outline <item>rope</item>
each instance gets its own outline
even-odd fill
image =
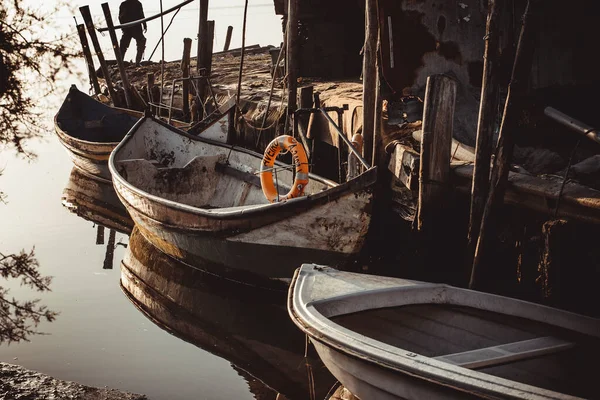
[[[158,47],[161,43],[162,42],[165,35],[169,29],[172,24],[175,17],[179,12],[181,9],[182,8],[178,9],[172,17],[166,29],[157,43],[151,54],[148,58],[148,60],[151,60]]]

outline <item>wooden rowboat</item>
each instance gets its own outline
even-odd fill
[[[107,164],[110,154],[127,133],[144,114],[143,112],[109,106],[98,101],[77,89],[75,85],[72,85],[62,105],[54,118],[55,131],[61,144],[66,148],[75,166],[85,172],[98,177],[110,180],[111,176]],[[208,118],[213,119],[215,115],[224,115],[224,119],[229,119],[229,111],[235,103],[235,99],[231,98],[222,105]],[[187,123],[171,119],[171,124],[178,127],[187,127]],[[226,134],[211,139],[227,141],[230,136]],[[202,122],[188,128],[195,133]]]
[[[70,174],[67,184],[63,190],[61,199],[63,205],[70,211],[82,218],[107,228],[112,229],[125,234],[130,234],[133,227],[133,221],[120,201],[115,192],[111,181],[83,173],[80,169],[73,167]]]
[[[61,144],[66,148],[75,166],[89,174],[110,180],[111,176],[108,170],[107,161],[112,151],[134,125],[137,120],[142,117],[143,113],[136,111],[112,107],[95,100],[72,85],[62,105],[54,118],[55,131]]]
[[[304,358],[305,337],[289,320],[285,306],[286,293],[262,289],[229,281],[203,272],[176,261],[153,247],[138,231],[134,229],[121,265],[121,288],[133,305],[156,325],[177,337],[230,362],[235,370],[247,380],[251,390],[263,393],[265,398],[274,398],[278,392],[290,399],[323,398],[334,382],[333,378],[314,353]],[[308,375],[306,366],[310,366],[312,377]],[[311,385],[314,392],[311,398]]]
[[[288,284],[295,268],[303,262],[327,262],[339,265],[358,253],[364,241],[371,218],[372,189],[376,179],[376,168],[371,168],[346,183],[339,184],[311,174],[304,196],[270,204],[262,193],[259,176],[262,155],[245,149],[190,135],[151,117],[145,117],[136,124],[111,155],[109,165],[116,191],[143,235],[160,250],[191,265],[220,264],[219,268],[210,272],[266,286],[285,279]],[[289,165],[277,162],[276,167],[280,193],[287,193],[294,179]],[[227,120],[221,119],[207,127],[206,131],[227,132]]]
[[[330,268],[306,264],[296,272],[289,293],[288,310],[292,319],[310,338],[325,365],[344,386],[360,399],[468,399],[472,398],[509,399],[556,399],[599,398],[595,365],[600,355],[600,320],[524,301],[444,285],[418,282],[400,279],[341,272]]]

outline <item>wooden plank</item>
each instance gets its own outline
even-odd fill
[[[516,342],[464,352],[435,357],[434,359],[467,368],[474,369],[482,368],[499,365],[546,355],[566,350],[575,346],[574,343],[549,336]]]
[[[408,146],[399,143],[395,145],[388,164],[388,168],[396,178],[398,178],[409,190],[418,190],[418,179],[420,163],[420,154]]]
[[[97,57],[99,61],[102,72],[112,101],[115,106],[121,107],[122,105],[119,99],[116,95],[115,89],[113,85],[109,70],[103,55],[102,49],[98,40],[90,11],[89,6],[81,6],[79,9],[83,18]]]
[[[428,77],[424,103],[423,134],[420,157],[418,214],[417,215],[417,228],[420,232],[429,230],[439,211],[445,207],[446,203],[450,173],[450,156],[454,113],[457,85],[455,81],[446,75],[434,75]]]
[[[377,45],[378,30],[377,7],[377,0],[366,0],[365,23],[365,36],[362,77],[363,81],[363,89],[362,93],[363,97],[363,139],[364,157],[371,166],[373,161],[375,126],[375,114],[377,91]]]
[[[470,214],[468,233],[468,259],[470,264],[475,251],[475,245],[478,237],[483,211],[489,188],[489,180],[491,157],[494,145],[493,139],[498,111],[498,101],[499,87],[497,78],[500,61],[500,38],[499,19],[503,6],[504,0],[491,0],[487,3],[489,8],[486,27],[483,74],[476,143],[476,154],[471,195]]]
[[[482,216],[479,236],[477,242],[472,268],[469,288],[475,288],[483,273],[480,269],[483,261],[483,255],[488,245],[488,237],[493,235],[491,231],[494,227],[490,225],[492,215],[503,200],[507,185],[509,170],[509,163],[512,157],[515,140],[514,136],[518,126],[531,72],[539,15],[542,10],[542,0],[528,0],[523,17],[523,22],[516,52],[499,134],[498,144],[490,181],[490,189]]]
[[[131,91],[121,52],[115,31],[110,10],[108,3],[102,3],[101,6],[104,14],[113,48],[119,71],[122,83],[127,107],[130,109],[133,109],[133,102],[131,96]]]
[[[95,94],[97,95],[101,94],[101,91],[98,80],[91,52],[85,31],[85,26],[82,24],[78,24],[77,29],[81,44],[82,44],[82,49],[88,70],[90,82],[94,89]]]

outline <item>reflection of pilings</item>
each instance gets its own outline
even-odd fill
[[[113,268],[113,264],[115,245],[115,231],[111,229],[109,234],[109,238],[107,246],[106,251],[104,262],[103,269],[111,269]]]
[[[97,245],[101,245],[104,244],[104,226],[100,225],[97,225],[97,230],[96,243]]]

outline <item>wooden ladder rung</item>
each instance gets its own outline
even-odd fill
[[[467,368],[475,369],[504,364],[550,354],[569,349],[574,347],[575,343],[548,336],[490,347],[469,351],[434,357],[434,359]]]

